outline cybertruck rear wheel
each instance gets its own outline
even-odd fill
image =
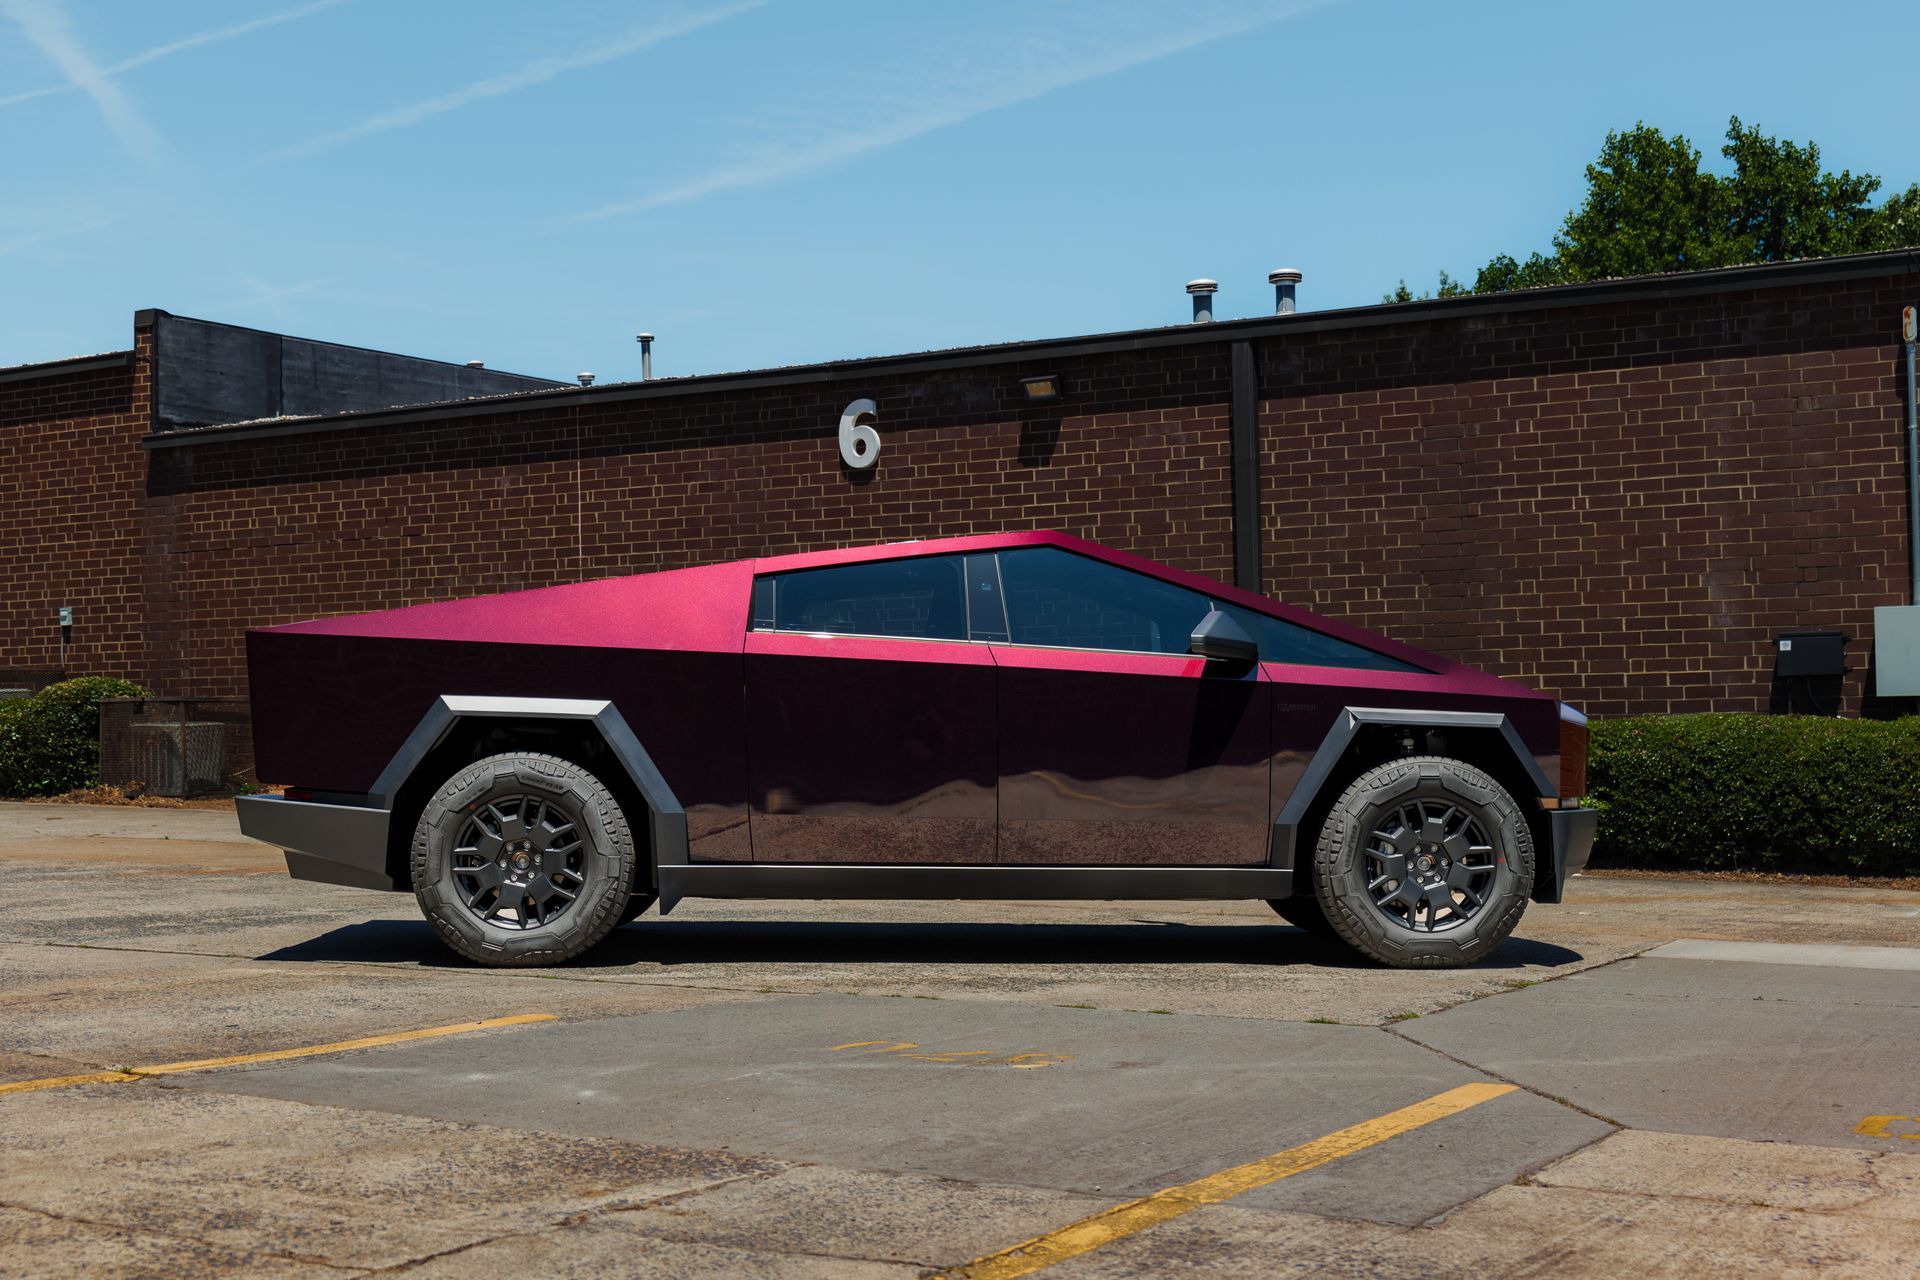
[[[491,966],[532,966],[562,963],[585,953],[619,924],[631,900],[637,857],[632,831],[617,801],[601,782],[581,767],[553,756],[515,753],[492,756],[460,769],[427,803],[416,828],[411,859],[413,882],[422,911],[444,941],[461,955]]]
[[[1458,967],[1481,959],[1512,934],[1528,902],[1534,876],[1534,852],[1528,824],[1516,800],[1482,769],[1444,757],[1411,757],[1374,768],[1355,780],[1332,806],[1317,843],[1313,869],[1317,902],[1338,935],[1368,957],[1394,967],[1421,968]]]

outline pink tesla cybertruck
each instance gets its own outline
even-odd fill
[[[1297,608],[1063,534],[1022,532],[746,560],[254,630],[248,635],[257,771],[287,791],[240,799],[242,829],[285,850],[294,877],[413,894],[435,930],[458,953],[489,965],[550,964],[577,957],[657,901],[664,913],[684,898],[1261,899],[1298,927],[1333,933],[1368,957],[1394,966],[1453,966],[1479,960],[1511,934],[1529,900],[1556,903],[1592,849],[1596,811],[1585,806],[1586,718],[1549,696]]]

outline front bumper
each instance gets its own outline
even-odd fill
[[[390,811],[382,809],[287,799],[277,795],[237,797],[239,823],[243,834],[285,850],[289,872],[292,878],[345,886],[392,891],[402,888],[389,873],[387,852]]]
[[[1551,839],[1551,849],[1538,851],[1533,901],[1555,905],[1562,901],[1567,881],[1586,867],[1591,854],[1597,830],[1598,810],[1584,807],[1552,810],[1547,813]]]

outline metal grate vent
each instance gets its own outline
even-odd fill
[[[163,796],[184,797],[236,790],[254,782],[249,704],[245,698],[176,699],[150,698],[104,698],[100,718],[101,783]]]

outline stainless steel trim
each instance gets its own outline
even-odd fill
[[[802,631],[772,627],[749,626],[748,633],[772,636],[786,636],[813,639],[840,639],[879,640],[929,644],[963,645],[982,645],[996,642],[972,640],[963,638],[911,636],[880,633],[840,633],[825,631]]]
[[[387,842],[390,814],[386,809],[291,800],[275,795],[236,797],[240,829],[244,835],[286,850],[289,872],[294,878],[354,887],[391,891],[400,888],[387,873]]]
[[[1551,866],[1536,868],[1536,882],[1532,900],[1548,904],[1562,902],[1567,882],[1588,864],[1597,834],[1598,811],[1590,808],[1556,810],[1548,814],[1551,838]]]
[[[765,864],[696,864],[660,868],[660,906],[663,914],[686,897],[730,898],[982,900],[1277,899],[1291,895],[1292,871],[1262,868],[925,866]]]

